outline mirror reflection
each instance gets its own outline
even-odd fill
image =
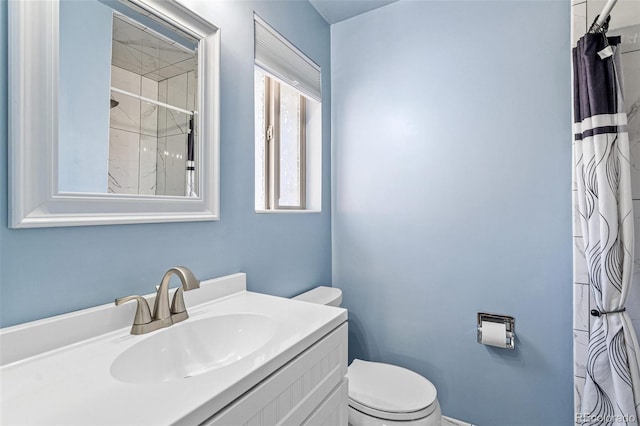
[[[118,2],[111,2],[62,0],[60,6],[59,151],[59,191],[71,192],[185,196],[196,197],[198,193],[198,136],[197,131],[198,109],[198,41],[178,28],[145,15],[144,10]]]

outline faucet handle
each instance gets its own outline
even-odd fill
[[[175,292],[173,298],[170,311],[171,311],[171,317],[174,323],[182,321],[188,318],[188,314],[186,308],[184,300],[184,291],[182,287],[179,287]]]
[[[132,334],[141,334],[134,331],[138,328],[137,326],[150,323],[152,321],[151,316],[150,309],[147,300],[143,297],[134,295],[116,299],[114,303],[118,306],[124,303],[134,300],[138,302],[133,324],[132,329]]]

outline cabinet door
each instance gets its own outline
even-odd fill
[[[312,414],[301,426],[347,426],[348,422],[348,383],[346,377]]]
[[[249,426],[284,425],[301,425],[323,402],[343,380],[347,369],[347,324],[344,323],[256,386],[227,407],[206,421],[202,425],[245,425]]]

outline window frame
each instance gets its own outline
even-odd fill
[[[281,160],[280,151],[281,142],[280,137],[280,89],[283,84],[295,89],[286,83],[281,82],[262,71],[264,88],[264,101],[263,105],[264,121],[264,150],[265,154],[264,173],[265,210],[273,211],[282,210],[306,210],[306,97],[298,92],[299,100],[299,106],[298,125],[299,129],[298,142],[299,163],[298,172],[299,192],[298,196],[300,203],[296,205],[281,205],[279,201],[281,184],[280,177],[280,164]]]

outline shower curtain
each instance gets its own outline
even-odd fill
[[[577,186],[578,208],[583,234],[585,253],[588,268],[590,289],[596,306],[591,310],[592,317],[586,368],[586,381],[577,422],[590,425],[638,425],[640,394],[640,379],[638,359],[640,352],[636,335],[624,306],[631,283],[634,253],[634,230],[630,181],[629,141],[620,77],[620,55],[617,48],[621,38],[607,38],[604,33],[585,34],[573,51],[574,67],[574,155]]]

